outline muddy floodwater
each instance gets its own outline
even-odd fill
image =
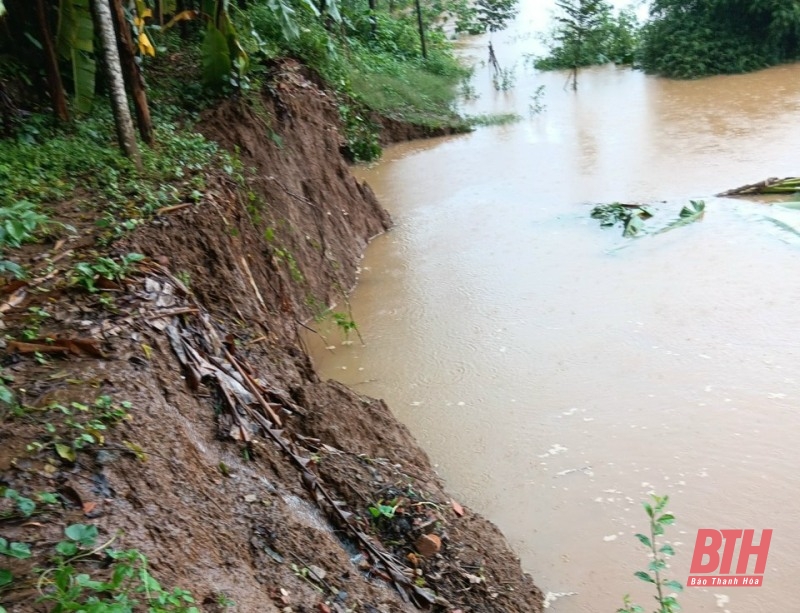
[[[538,73],[525,67],[522,54],[538,46],[530,32],[542,28],[545,12],[539,4],[525,9],[513,28],[493,40],[500,64],[515,67],[516,84],[507,94],[493,91],[489,69],[479,64],[472,82],[480,98],[464,107],[466,112],[516,112],[524,117],[517,123],[480,129],[469,135],[392,147],[377,166],[356,169],[392,213],[397,227],[370,245],[351,305],[365,343],[342,344],[336,326],[324,327],[331,350],[313,338],[314,358],[322,373],[386,401],[427,450],[454,495],[498,524],[557,612],[613,612],[627,593],[651,610],[651,592],[631,574],[647,565],[646,551],[632,535],[647,528],[640,503],[651,492],[670,495],[677,523],[666,531],[677,553],[667,574],[685,583],[698,528],[774,529],[763,588],[690,588],[680,597],[685,611],[747,613],[797,610],[800,531],[800,236],[800,211],[753,201],[713,198],[716,192],[773,176],[797,175],[800,137],[800,65],[779,67],[754,74],[678,83],[611,66],[581,71],[578,94],[564,89],[565,75]],[[659,218],[670,219],[691,199],[704,199],[707,209],[703,220],[659,235],[631,240],[589,218],[591,203],[620,201],[656,203]],[[463,52],[478,62],[486,58],[486,38],[469,42]],[[530,117],[531,96],[543,84],[545,111]]]

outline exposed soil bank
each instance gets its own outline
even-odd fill
[[[31,520],[0,521],[3,537],[32,544],[35,564],[43,566],[65,526],[78,522],[95,524],[106,539],[121,531],[113,547],[139,549],[149,557],[151,572],[166,586],[178,585],[193,592],[204,611],[224,610],[219,603],[230,598],[238,611],[414,611],[420,606],[441,611],[541,612],[541,594],[493,524],[451,502],[424,453],[383,402],[361,396],[338,384],[320,381],[297,337],[297,323],[340,297],[355,284],[358,261],[370,237],[387,229],[390,221],[369,188],[355,181],[340,153],[341,140],[334,103],[297,64],[281,65],[263,96],[228,102],[203,117],[198,129],[228,148],[237,150],[246,167],[243,187],[225,177],[209,178],[213,186],[202,204],[167,213],[116,246],[120,253],[139,252],[151,258],[116,292],[115,309],[103,309],[96,296],[59,284],[59,275],[38,278],[26,288],[8,288],[2,298],[6,329],[13,336],[23,325],[29,307],[44,306],[54,315],[42,324],[40,336],[93,339],[94,343],[38,365],[29,354],[7,356],[25,405],[43,409],[20,416],[5,415],[0,426],[0,482],[31,496],[36,492],[59,492],[62,504]],[[50,403],[90,402],[100,394],[132,402],[131,418],[108,429],[104,445],[80,449],[74,463],[57,456],[42,422],[49,420],[63,433],[63,418],[44,410]],[[46,611],[30,581],[22,589],[0,592],[0,602],[9,612]],[[81,239],[51,247],[51,255],[67,263]],[[395,514],[374,519],[368,508],[381,501],[398,505]],[[33,565],[32,561],[1,563],[21,578]],[[100,554],[86,560],[83,572],[103,572]],[[32,439],[46,443],[40,452],[25,451]]]

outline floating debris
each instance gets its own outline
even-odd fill
[[[773,177],[759,182],[742,186],[717,194],[718,197],[740,196],[770,194],[791,194],[800,191],[800,178],[790,177],[781,179]]]
[[[621,224],[623,228],[622,236],[626,238],[635,238],[645,235],[651,235],[660,234],[668,231],[694,222],[702,218],[705,211],[705,202],[701,200],[691,200],[689,204],[682,207],[677,218],[657,230],[648,232],[644,223],[655,215],[653,209],[644,205],[615,203],[597,205],[592,209],[591,217],[600,220],[602,227],[611,227]]]

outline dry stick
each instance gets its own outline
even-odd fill
[[[257,286],[253,276],[246,258],[243,255],[240,260],[247,275],[251,286],[253,289],[259,302],[264,310],[266,311],[267,308],[264,300]]]
[[[162,215],[168,213],[174,212],[188,207],[195,206],[195,203],[183,203],[181,204],[173,205],[160,208],[156,210],[155,215]]]

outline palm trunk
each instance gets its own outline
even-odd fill
[[[154,143],[154,138],[152,122],[150,115],[147,96],[141,71],[136,61],[134,53],[134,45],[130,28],[124,15],[121,0],[111,0],[115,27],[118,38],[118,48],[121,62],[124,72],[124,78],[127,89],[134,102],[138,129],[143,141],[151,147]]]
[[[142,169],[142,162],[135,135],[134,129],[127,98],[111,11],[108,0],[94,0],[93,4],[97,30],[103,51],[105,67],[108,79],[116,130],[119,144],[125,155],[131,159],[138,168]]]

